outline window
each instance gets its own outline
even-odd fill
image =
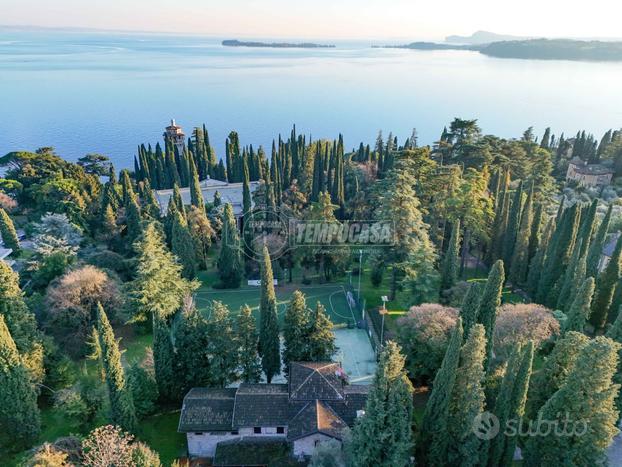
[[[276,430],[277,434],[284,434],[285,432],[285,428],[281,426],[279,428],[278,426]]]
[[[254,434],[261,434],[261,427],[254,427]]]
[[[195,432],[194,434],[198,436],[202,436],[204,434],[201,432]]]
[[[239,433],[239,431],[238,430],[235,430],[231,431],[231,434],[234,435],[238,435]]]

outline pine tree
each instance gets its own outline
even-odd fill
[[[598,271],[598,267],[602,252],[602,250],[605,244],[611,220],[613,205],[610,205],[605,216],[599,226],[594,238],[589,247],[587,261],[587,270],[586,275],[589,277],[597,277]]]
[[[594,291],[594,279],[590,277],[586,279],[576,295],[567,313],[567,319],[564,324],[563,331],[564,334],[569,331],[583,332],[591,311],[590,307]]]
[[[446,465],[447,461],[449,440],[447,436],[448,426],[449,409],[459,361],[461,345],[463,341],[463,331],[461,319],[459,319],[453,331],[441,366],[434,379],[432,391],[426,405],[417,444],[417,462],[423,465]]]
[[[581,333],[570,331],[565,334],[563,338],[557,341],[550,355],[547,357],[539,370],[535,372],[530,384],[529,395],[526,410],[526,417],[531,420],[536,418],[539,410],[554,393],[564,384],[569,373],[572,369],[578,355],[581,350],[590,340],[588,337]]]
[[[484,364],[486,352],[486,344],[485,331],[482,325],[476,323],[471,329],[465,344],[461,349],[460,364],[457,370],[455,382],[449,407],[448,433],[450,440],[448,444],[448,465],[473,466],[478,466],[484,458],[482,450],[487,446],[473,433],[473,422],[485,409],[485,396],[483,386],[485,377]]]
[[[441,290],[446,290],[454,286],[458,276],[460,241],[461,243],[460,234],[460,221],[458,218],[453,225],[450,239],[443,262],[441,277]]]
[[[510,265],[509,278],[515,286],[523,285],[526,280],[529,267],[529,251],[530,237],[532,232],[533,212],[533,200],[534,194],[533,184],[522,211],[520,218],[520,224],[516,236],[516,240],[513,249],[513,254]]]
[[[155,224],[151,223],[146,226],[144,233],[134,246],[137,253],[136,278],[131,284],[131,294],[135,307],[135,313],[134,320],[143,321],[152,315],[167,318],[177,311],[181,306],[183,299],[198,287],[197,283],[188,281],[181,276],[181,267],[164,244],[161,232],[156,228]]]
[[[483,325],[485,329],[487,342],[486,347],[487,363],[490,364],[492,356],[492,349],[493,339],[497,310],[501,303],[501,299],[505,277],[503,261],[499,260],[494,263],[489,273],[483,293],[481,298],[480,307],[477,314],[477,322]]]
[[[126,235],[126,241],[128,245],[132,245],[140,236],[142,232],[141,214],[138,202],[135,197],[130,197],[127,205],[126,206],[126,222],[127,226]]]
[[[3,242],[5,247],[13,250],[13,253],[17,254],[21,251],[19,240],[12,220],[3,208],[0,207],[0,237]]]
[[[98,303],[98,331],[102,353],[102,362],[105,374],[109,397],[112,422],[117,425],[128,431],[132,431],[136,428],[137,422],[135,410],[132,396],[126,383],[125,373],[121,361],[121,354],[111,326],[102,305]]]
[[[610,260],[605,268],[598,278],[595,295],[592,304],[592,313],[590,321],[597,329],[601,329],[605,327],[610,306],[614,295],[615,287],[621,276],[622,270],[621,259],[622,261],[622,235],[620,235],[613,253]]]
[[[332,330],[333,324],[326,313],[323,305],[318,301],[315,310],[311,313],[308,331],[305,340],[308,346],[308,352],[309,360],[317,362],[330,361],[337,350],[335,342],[335,336]]]
[[[261,287],[260,310],[260,322],[259,351],[262,362],[262,368],[266,377],[269,384],[274,376],[280,374],[281,367],[279,334],[278,321],[276,309],[276,298],[273,281],[272,267],[269,253],[267,248],[264,244],[263,251],[263,258],[261,264]]]
[[[0,424],[3,428],[0,432],[0,447],[3,452],[8,452],[29,447],[37,440],[40,432],[40,416],[37,404],[37,393],[20,358],[17,348],[5,323],[4,317],[0,314]]]
[[[177,211],[172,226],[172,252],[178,259],[182,267],[182,277],[189,280],[193,279],[196,275],[196,266],[197,262],[195,250],[195,243],[189,231],[186,220]]]
[[[540,410],[538,416],[543,420],[564,426],[564,420],[572,422],[568,436],[561,436],[552,429],[544,436],[533,436],[528,439],[524,451],[524,465],[528,467],[546,465],[606,465],[606,450],[617,433],[616,422],[619,415],[613,403],[620,386],[611,382],[618,364],[618,353],[619,345],[610,339],[600,336],[589,342],[580,352],[564,384],[546,403]]]
[[[534,349],[533,341],[529,341],[523,349],[517,347],[511,357],[501,384],[495,405],[494,414],[498,418],[500,427],[507,427],[509,422],[513,420],[520,420],[524,414],[532,368]],[[511,436],[501,433],[490,441],[488,464],[490,467],[511,465],[517,441],[516,436]]]
[[[287,307],[284,318],[284,325],[283,329],[284,345],[282,355],[285,371],[288,374],[290,363],[300,361],[307,361],[309,352],[308,349],[308,343],[305,339],[309,325],[309,311],[307,308],[304,294],[297,289],[293,294]]]
[[[154,313],[153,320],[153,341],[154,371],[159,394],[165,399],[170,400],[174,400],[177,395],[178,380],[175,369],[175,357],[173,345],[171,339],[171,331],[165,320]]]
[[[464,298],[460,311],[460,316],[462,320],[464,332],[464,335],[469,336],[472,328],[476,323],[481,302],[481,296],[485,287],[480,283],[476,282],[472,282]]]
[[[231,204],[226,203],[223,214],[223,227],[222,232],[221,247],[217,264],[218,272],[222,285],[226,288],[239,288],[242,278],[242,265],[240,243],[237,227]]]
[[[413,445],[412,426],[412,417],[413,413],[412,400],[413,389],[404,368],[405,359],[399,346],[392,341],[388,341],[380,356],[373,383],[365,407],[365,414],[356,420],[352,433],[352,438],[346,447],[352,467],[405,467],[410,465],[410,458]]]
[[[240,378],[243,382],[250,383],[256,383],[260,381],[261,375],[261,363],[257,352],[258,342],[258,334],[256,328],[255,318],[252,315],[251,308],[244,304],[241,308],[236,320],[236,333],[238,346],[240,370]]]

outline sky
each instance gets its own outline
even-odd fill
[[[580,8],[565,0],[370,0],[56,0],[0,0],[0,25],[10,25],[55,27],[67,27],[202,34],[233,38],[244,37],[346,39],[441,39],[450,34],[470,34],[477,30],[484,30],[507,34],[544,37],[621,37],[620,25],[622,14],[622,2],[618,0],[590,0]]]

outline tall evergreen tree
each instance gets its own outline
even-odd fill
[[[547,224],[543,233],[537,250],[531,260],[527,280],[527,288],[531,297],[535,300],[538,290],[543,268],[546,261],[546,255],[551,237],[555,228],[555,219],[550,219]]]
[[[190,162],[190,187],[191,205],[203,210],[205,209],[205,205],[201,188],[199,180],[199,176],[197,170],[194,160],[191,157]]]
[[[501,303],[501,299],[505,277],[503,261],[499,260],[494,263],[489,273],[483,293],[481,298],[480,307],[477,314],[477,322],[483,325],[485,329],[487,342],[486,347],[487,361],[490,365],[492,354],[492,349],[493,339],[497,310]]]
[[[288,373],[290,363],[298,361],[306,361],[308,357],[307,344],[305,339],[309,325],[310,316],[307,308],[304,294],[297,289],[293,294],[287,307],[284,318],[284,325],[283,329],[284,345],[282,356],[286,374]]]
[[[193,279],[196,275],[197,261],[195,250],[195,243],[189,231],[187,222],[177,210],[172,227],[172,252],[178,259],[182,267],[182,276],[189,280]]]
[[[258,334],[256,328],[255,318],[252,315],[251,309],[247,304],[241,307],[240,312],[237,317],[235,330],[236,334],[239,356],[240,378],[244,383],[259,383],[261,376],[261,363],[257,352],[258,344]]]
[[[459,319],[453,331],[441,366],[434,379],[432,391],[426,405],[417,444],[417,462],[423,465],[446,465],[448,460],[448,446],[449,440],[447,436],[448,426],[449,409],[459,362],[461,345],[463,341],[463,331],[461,319]]]
[[[482,325],[476,323],[471,329],[465,344],[461,349],[460,364],[456,373],[456,378],[450,402],[449,411],[448,433],[450,440],[448,444],[448,465],[470,466],[474,467],[480,465],[485,458],[482,451],[487,446],[473,433],[473,422],[485,409],[485,396],[483,386],[485,377],[484,362],[486,354],[486,344],[485,331]]]
[[[581,256],[583,242],[580,238],[577,242],[577,246],[574,250],[572,256],[564,274],[557,303],[557,309],[566,310],[572,303],[575,295],[578,289],[574,288],[578,280],[579,282],[579,288],[583,283],[586,266],[586,259],[585,255]]]
[[[113,423],[120,426],[127,431],[133,431],[136,427],[137,421],[134,404],[131,393],[127,387],[125,373],[121,361],[121,354],[111,326],[102,305],[98,303],[98,310],[97,314],[98,318],[97,328],[102,352],[102,364],[104,369],[110,403],[111,417]]]
[[[534,349],[533,341],[529,341],[523,349],[517,348],[511,358],[502,381],[495,405],[494,412],[499,421],[499,426],[504,427],[508,426],[508,422],[521,419],[524,414],[532,368]],[[516,445],[517,437],[501,433],[490,442],[488,465],[492,467],[499,466],[511,465]]]
[[[484,288],[483,284],[476,282],[472,282],[464,298],[460,311],[460,316],[462,320],[464,332],[464,335],[469,336],[472,328],[478,321],[477,320],[481,302],[481,298]]]
[[[451,235],[443,261],[441,276],[441,290],[446,290],[454,286],[458,276],[459,261],[460,241],[460,220],[458,219],[453,223]]]
[[[511,263],[513,256],[521,221],[523,190],[523,184],[521,180],[513,196],[506,230],[503,236],[504,241],[503,252],[503,257],[504,263],[509,268],[511,267]]]
[[[605,268],[598,278],[596,285],[596,290],[592,306],[592,313],[590,321],[598,329],[604,328],[612,301],[616,285],[620,279],[622,271],[622,267],[621,263],[622,257],[622,235],[620,235],[617,242],[613,253]]]
[[[238,358],[237,346],[233,324],[228,308],[219,301],[214,301],[211,307],[211,311],[206,330],[208,344],[206,350],[209,363],[210,375],[211,384],[218,387],[225,387],[232,382],[237,380]]]
[[[231,204],[226,203],[223,214],[223,224],[221,246],[217,264],[219,276],[223,286],[227,288],[235,288],[239,287],[242,279],[242,265],[240,245],[240,240],[235,219],[233,215],[233,210]]]
[[[580,352],[564,384],[546,403],[539,411],[539,418],[564,426],[564,420],[571,420],[574,424],[569,436],[559,436],[553,429],[543,436],[536,436],[528,438],[524,451],[524,463],[527,467],[546,465],[606,465],[606,450],[617,433],[616,422],[619,415],[613,403],[620,386],[611,382],[618,364],[618,353],[619,345],[610,339],[600,336],[589,342]]]
[[[165,399],[169,400],[173,400],[177,397],[179,381],[176,376],[175,365],[175,356],[174,349],[171,338],[171,331],[165,320],[158,314],[153,314],[153,341],[154,371],[159,394]]]
[[[569,331],[563,337],[556,342],[551,354],[547,357],[539,370],[535,372],[530,384],[529,395],[526,410],[526,417],[532,420],[536,418],[539,410],[554,393],[564,384],[569,373],[572,369],[578,355],[581,350],[590,340],[588,337],[581,333]]]
[[[322,362],[323,361],[330,361],[337,350],[335,342],[335,336],[332,330],[333,324],[327,315],[323,305],[318,301],[315,310],[311,313],[308,332],[306,334],[305,338],[308,348],[308,353],[310,361]]]
[[[412,399],[413,388],[404,368],[405,359],[399,346],[392,341],[388,341],[380,356],[380,360],[375,373],[373,384],[367,399],[364,415],[356,420],[352,433],[352,438],[346,447],[352,467],[405,467],[410,465],[410,458],[413,445],[412,426],[411,428],[413,414]]]
[[[509,277],[514,285],[522,285],[526,282],[529,265],[529,251],[530,237],[532,232],[533,212],[533,205],[534,191],[532,186],[523,208],[520,218],[520,224],[516,236],[516,240],[513,249],[513,254],[510,265]]]
[[[17,348],[5,323],[4,317],[0,314],[0,424],[3,428],[0,432],[0,449],[4,452],[8,452],[29,447],[37,440],[40,432],[40,415],[37,403],[37,393],[20,358]]]
[[[586,275],[589,277],[596,277],[598,273],[598,267],[602,252],[602,250],[605,244],[609,228],[612,215],[613,205],[610,205],[605,216],[599,225],[594,238],[589,247],[587,261],[587,270]]]
[[[261,285],[260,308],[260,323],[259,350],[262,361],[262,368],[266,377],[269,384],[274,376],[280,374],[281,369],[280,350],[279,332],[276,308],[276,298],[273,281],[272,267],[269,253],[267,248],[264,244],[263,251],[263,258],[261,264]]]
[[[583,332],[586,324],[590,315],[592,298],[594,293],[594,279],[590,277],[586,279],[577,293],[567,313],[567,319],[564,324],[563,331],[565,333],[569,331]]]
[[[12,249],[15,254],[19,254],[20,250],[20,245],[18,237],[12,220],[3,208],[0,207],[0,238],[2,239],[3,243],[6,248]]]
[[[131,293],[135,306],[135,320],[142,321],[153,315],[157,315],[163,318],[167,318],[177,311],[181,306],[183,299],[198,287],[197,283],[188,281],[181,276],[181,266],[176,262],[175,258],[165,245],[161,233],[154,224],[150,222],[139,240],[134,245],[137,255],[136,278],[130,285]]]

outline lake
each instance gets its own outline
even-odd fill
[[[339,43],[335,49],[270,49],[221,47],[222,38],[135,34],[0,30],[0,156],[12,150],[32,150],[42,146],[54,146],[59,154],[71,160],[93,151],[108,155],[118,168],[130,167],[137,144],[160,142],[164,128],[172,117],[190,134],[193,126],[206,123],[218,155],[222,155],[227,132],[237,130],[242,144],[269,147],[273,138],[289,135],[293,123],[299,131],[315,138],[336,138],[341,131],[348,149],[362,142],[373,144],[378,131],[393,132],[402,142],[416,126],[422,144],[436,142],[442,130],[454,117],[477,118],[485,133],[517,138],[530,125],[540,134],[549,125],[555,133],[573,134],[583,128],[600,136],[609,128],[622,126],[622,64],[497,59],[466,51],[423,51],[370,48],[371,43]]]

